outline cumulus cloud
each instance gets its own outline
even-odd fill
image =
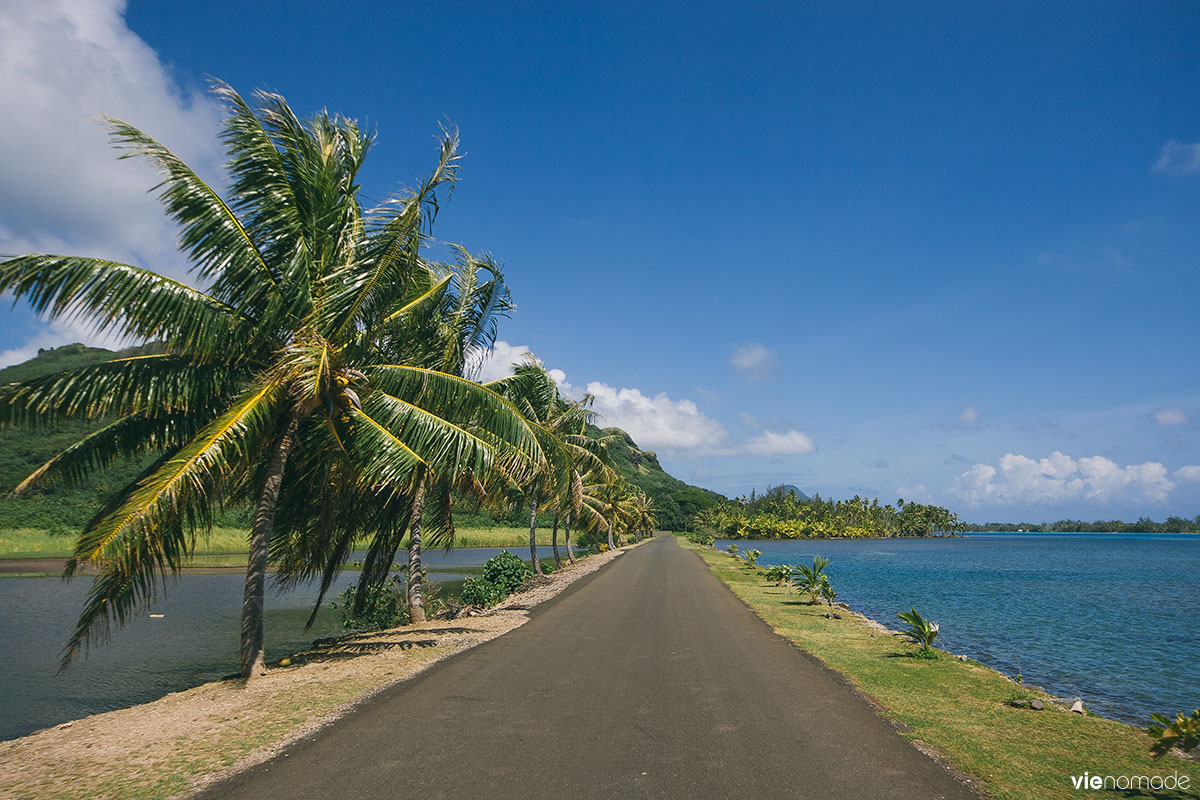
[[[977,463],[957,477],[954,487],[954,493],[969,504],[1052,503],[1080,499],[1089,499],[1101,502],[1116,501],[1144,501],[1158,503],[1164,502],[1176,485],[1169,479],[1167,467],[1158,462],[1148,461],[1142,464],[1122,466],[1103,456],[1096,456],[1073,459],[1058,450],[1046,457],[1036,460],[1023,455],[1009,453],[1003,456],[996,465]]]
[[[602,417],[603,424],[623,428],[641,447],[655,450],[696,451],[712,450],[720,446],[726,437],[726,431],[721,424],[703,414],[693,401],[687,399],[673,400],[664,392],[649,397],[636,388],[616,388],[601,382],[589,382],[584,391],[594,397],[593,409]],[[566,383],[565,379],[558,381],[566,394],[577,397],[583,393]]]
[[[103,112],[135,124],[168,146],[211,181],[217,172],[221,150],[216,136],[220,114],[217,104],[205,94],[191,95],[176,84],[154,51],[125,25],[123,0],[41,0],[29,3],[6,3],[0,21],[0,107],[10,110],[0,128],[0,151],[10,155],[0,161],[0,253],[51,252],[101,256],[151,267],[180,279],[186,267],[176,248],[174,227],[149,191],[158,181],[151,168],[135,160],[118,161],[94,115]],[[57,323],[32,333],[26,345],[0,355],[7,363],[31,354],[30,349],[77,341],[109,345],[82,326]]]
[[[526,359],[531,354],[530,347],[523,345],[512,345],[505,341],[498,339],[490,353],[486,355],[480,363],[474,366],[471,372],[473,378],[481,383],[485,383],[503,378],[513,374],[512,365]]]
[[[1188,465],[1179,468],[1173,474],[1175,479],[1182,482],[1200,482],[1200,466],[1194,465]]]
[[[1200,143],[1184,143],[1172,140],[1163,145],[1160,155],[1154,166],[1154,170],[1176,176],[1182,176],[1200,173]]]
[[[733,367],[746,378],[752,381],[762,381],[775,378],[779,365],[779,359],[775,351],[759,343],[750,343],[737,348],[730,362]]]
[[[1156,412],[1154,417],[1157,424],[1164,427],[1170,427],[1181,426],[1187,424],[1188,420],[1186,413],[1180,409],[1176,408],[1166,408]]]
[[[765,431],[761,434],[751,439],[743,446],[743,450],[748,454],[766,457],[812,453],[815,449],[815,444],[811,438],[799,431],[793,429],[783,433],[778,433],[771,431]]]
[[[637,388],[617,388],[596,380],[583,387],[572,385],[563,370],[551,368],[546,370],[564,396],[580,400],[586,393],[594,397],[592,408],[600,416],[599,423],[603,426],[615,426],[623,429],[643,448],[676,452],[714,452],[720,449],[728,434],[719,422],[703,414],[691,399],[672,400],[666,393],[647,395]],[[530,347],[523,345],[514,345],[499,339],[488,358],[480,365],[477,380],[484,382],[512,375],[512,364],[531,356]]]
[[[979,421],[980,417],[979,413],[972,405],[968,405],[962,412],[960,415],[960,421],[967,425],[974,425]]]

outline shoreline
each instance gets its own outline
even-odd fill
[[[73,797],[86,779],[90,798],[187,796],[220,779],[267,759],[295,741],[310,735],[384,689],[415,676],[437,662],[509,632],[528,621],[528,611],[615,560],[638,543],[606,553],[584,557],[480,614],[325,640],[293,655],[293,666],[273,668],[247,685],[237,680],[215,681],[170,694],[152,702],[84,717],[3,742],[0,746],[0,796],[31,797]]]
[[[832,557],[831,579],[857,613],[892,627],[900,624],[895,612],[915,606],[944,624],[936,647],[957,654],[965,653],[1006,677],[1071,704],[1080,699],[1092,713],[1142,729],[1151,724],[1151,714],[1191,710],[1200,699],[1186,673],[1169,667],[1172,661],[1189,662],[1196,650],[1184,598],[1195,596],[1194,576],[1186,569],[1199,542],[1190,534],[1055,533],[971,534],[952,545],[915,541],[779,540],[751,543],[717,539],[711,547],[723,555],[737,543],[740,557],[761,547],[757,567],[804,563],[815,554]],[[1145,586],[1150,621],[1142,621],[1138,634],[1149,639],[1140,646],[1124,637],[1098,648],[1096,632],[1118,624],[1125,593],[1152,571],[1157,579]],[[1125,571],[1115,576],[1117,562]]]
[[[1159,760],[1151,759],[1151,740],[1140,727],[1091,713],[1071,713],[1060,699],[1032,686],[1018,684],[1006,675],[974,659],[964,659],[939,648],[937,660],[911,659],[910,645],[900,643],[890,628],[839,603],[835,608],[841,619],[825,617],[825,606],[810,606],[788,587],[770,585],[759,570],[725,552],[696,545],[681,537],[679,544],[697,554],[715,576],[780,635],[839,674],[866,697],[907,738],[953,768],[976,778],[992,798],[1077,798],[1068,776],[1083,774],[1167,775],[1174,771],[1190,778],[1192,789],[1200,788],[1200,758],[1172,753]],[[1029,701],[1038,700],[1046,710],[1030,709]],[[1165,796],[1135,793],[1126,796],[1147,798]]]

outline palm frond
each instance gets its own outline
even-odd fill
[[[43,254],[30,254],[0,262],[0,292],[10,291],[16,299],[26,299],[36,311],[50,319],[78,319],[88,323],[95,332],[113,332],[140,340],[161,341],[182,351],[216,354],[247,330],[248,320],[238,309],[210,295],[146,269],[103,259]]]
[[[402,441],[427,464],[437,464],[439,471],[455,472],[466,469],[478,472],[487,471],[495,451],[487,441],[450,421],[419,406],[387,393],[381,391],[372,393],[364,402],[364,409]]]
[[[209,527],[211,503],[220,496],[225,478],[236,462],[262,450],[257,440],[271,434],[277,423],[278,386],[270,381],[243,394],[226,413],[205,427],[197,436],[138,483],[113,510],[93,522],[78,538],[73,558],[68,562],[67,575],[73,574],[82,561],[102,567],[62,655],[63,666],[97,637],[106,637],[114,620],[122,624],[153,596],[158,578],[177,572],[195,544],[196,530]]]
[[[394,297],[408,293],[415,276],[421,271],[420,250],[424,241],[424,232],[436,216],[439,206],[439,191],[444,188],[452,189],[458,174],[458,136],[456,131],[445,131],[441,141],[439,161],[433,172],[414,190],[369,212],[366,216],[369,233],[369,245],[366,257],[337,271],[335,280],[328,288],[327,301],[333,322],[331,329],[338,336],[365,314],[372,316],[371,309],[394,306]]]
[[[153,451],[179,447],[196,433],[196,415],[170,411],[157,413],[137,412],[124,416],[90,433],[46,462],[13,489],[10,496],[18,496],[33,488],[60,481],[69,486],[85,484],[97,472],[105,470],[116,460],[124,458],[135,458]]]
[[[540,462],[544,460],[541,444],[528,421],[510,401],[484,386],[454,375],[429,369],[400,365],[377,365],[366,369],[371,384],[391,396],[402,399],[462,428],[484,432],[518,451],[531,461]]]
[[[278,279],[266,262],[240,220],[212,187],[199,178],[191,168],[164,146],[134,126],[113,117],[103,117],[110,129],[110,139],[115,145],[128,151],[122,157],[144,156],[156,164],[163,178],[157,188],[168,213],[181,226],[180,246],[193,260],[193,267],[202,278],[218,276],[215,287],[219,295],[246,308],[259,308],[262,298],[247,297],[246,289],[268,288],[277,285]]]
[[[203,412],[230,395],[240,373],[224,363],[196,363],[171,354],[160,354],[116,359],[99,364],[76,368],[24,382],[0,386],[0,424],[48,425],[67,419],[99,419],[111,416],[124,416],[141,412]]]

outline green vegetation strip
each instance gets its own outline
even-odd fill
[[[72,553],[74,536],[29,528],[0,529],[0,558],[68,558]],[[203,537],[197,542],[195,566],[236,566],[245,564],[245,559],[221,560],[204,559],[203,556],[246,554],[249,535],[246,530],[234,528],[214,528],[208,537]],[[481,547],[528,548],[529,540],[528,528],[463,528],[456,532],[456,547]],[[538,545],[551,546],[551,530],[539,530],[537,536]],[[561,530],[559,531],[559,545],[565,557],[565,546]],[[408,547],[406,542],[401,544],[401,549]]]
[[[881,708],[885,716],[899,724],[904,736],[937,750],[956,768],[975,777],[990,797],[1009,800],[1097,796],[1098,792],[1073,788],[1072,776],[1177,776],[1188,779],[1188,791],[1109,791],[1102,794],[1132,798],[1200,797],[1200,763],[1170,755],[1155,760],[1150,753],[1151,740],[1142,730],[1105,718],[1066,712],[1046,694],[1017,685],[1004,676],[974,661],[961,662],[942,650],[935,661],[909,657],[916,648],[873,628],[864,618],[843,612],[843,619],[825,618],[825,606],[809,605],[799,592],[767,582],[763,571],[727,553],[714,551],[678,538],[680,545],[698,553],[717,577],[779,633],[841,673]],[[1042,700],[1045,711],[1011,707],[1010,699]]]

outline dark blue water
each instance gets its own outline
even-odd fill
[[[894,629],[903,626],[895,614],[913,607],[942,625],[937,644],[955,653],[964,653],[1009,675],[1023,674],[1026,683],[1041,686],[1056,696],[1079,696],[1097,714],[1145,725],[1151,712],[1191,711],[1200,704],[1200,535],[1114,534],[978,534],[963,538],[866,540],[736,541],[742,551],[755,547],[763,552],[758,564],[809,563],[817,553],[833,560],[826,570],[840,602]],[[718,541],[718,549],[726,549],[730,541]]]
[[[114,631],[110,645],[94,647],[86,659],[78,658],[66,672],[56,675],[60,650],[70,635],[91,583],[87,577],[64,583],[57,577],[0,577],[0,741],[72,719],[137,704],[238,672],[240,616],[244,574],[219,574],[185,574],[160,594],[151,611],[164,614],[159,620],[142,616],[124,629]],[[283,594],[267,591],[265,619],[266,655],[269,662],[309,646],[314,639],[345,634],[338,612],[328,607],[328,601],[357,580],[358,572],[345,572],[333,585],[311,631],[303,628],[316,600],[317,587],[311,584]],[[502,550],[498,548],[465,548],[448,553],[427,550],[424,561],[432,581],[443,583],[462,579]],[[539,548],[539,557],[552,558],[550,548]],[[519,555],[527,555],[528,549],[512,549]]]

